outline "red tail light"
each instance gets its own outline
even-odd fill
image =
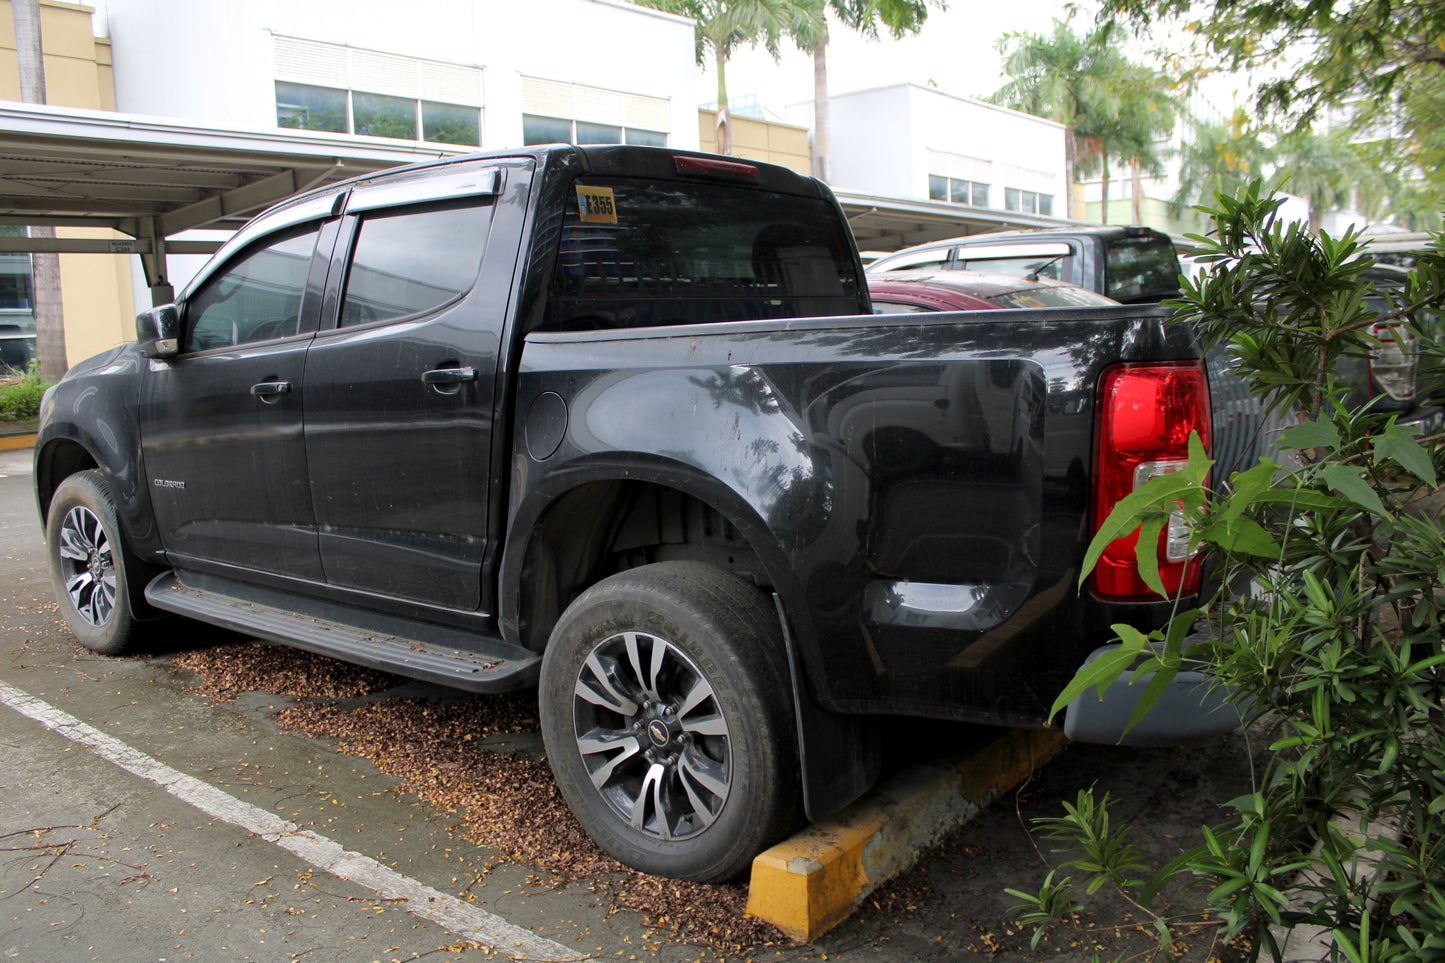
[[[1211,444],[1210,403],[1205,369],[1199,363],[1127,364],[1108,369],[1100,381],[1093,529],[1095,533],[1118,501],[1155,476],[1175,471],[1187,464],[1189,433],[1197,431],[1207,451]],[[1092,574],[1093,590],[1100,596],[1115,599],[1159,598],[1139,576],[1135,548],[1138,532],[1113,542],[1101,556]],[[1201,580],[1200,568],[1187,553],[1187,533],[1181,523],[1171,523],[1160,536],[1159,565],[1161,578],[1170,593],[1198,591]]]

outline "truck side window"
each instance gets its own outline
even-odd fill
[[[490,204],[413,210],[398,213],[391,211],[365,216],[360,224],[349,271],[339,324],[345,326],[372,323],[428,313],[456,300],[470,290],[478,274],[492,208]]]
[[[270,240],[211,277],[186,304],[182,352],[239,345],[285,337],[298,332],[302,297],[320,227],[313,226]]]

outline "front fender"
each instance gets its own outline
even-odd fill
[[[163,550],[155,526],[143,468],[139,424],[137,418],[140,380],[145,362],[132,343],[102,353],[71,368],[64,378],[49,390],[42,400],[34,458],[34,479],[38,509],[43,527],[54,491],[68,474],[94,466],[109,477],[115,494],[118,519],[133,555],[144,561],[159,561]]]

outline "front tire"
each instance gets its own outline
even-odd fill
[[[62,615],[74,636],[87,648],[101,655],[120,655],[130,646],[137,625],[129,599],[124,551],[110,484],[102,473],[91,470],[72,475],[60,483],[51,502],[46,525],[47,553],[52,583]]]
[[[635,869],[651,874],[709,882],[725,881],[743,873],[755,855],[789,831],[798,820],[800,789],[791,690],[777,613],[766,594],[726,572],[698,563],[669,561],[617,574],[589,588],[567,608],[553,631],[541,667],[540,714],[548,758],[567,803],[590,836],[610,854]]]

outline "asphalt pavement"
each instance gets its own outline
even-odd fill
[[[153,638],[143,656],[105,659],[76,645],[55,610],[31,486],[29,450],[0,452],[0,866],[0,960],[125,962],[187,959],[281,961],[552,959],[718,959],[716,950],[668,940],[666,929],[614,905],[588,886],[539,887],[526,868],[461,839],[452,820],[396,789],[397,781],[326,743],[277,728],[268,714],[283,701],[260,693],[221,705],[205,701],[170,657],[237,637],[179,619]],[[1081,916],[1078,929],[1031,951],[1027,933],[1010,923],[1008,887],[1035,887],[1049,867],[1024,826],[1031,816],[1056,815],[1077,790],[1094,783],[1120,801],[1118,816],[1138,820],[1135,839],[1148,857],[1167,859],[1249,783],[1244,739],[1236,735],[1185,751],[1071,746],[1018,794],[997,802],[897,882],[872,895],[851,919],[812,945],[774,944],[747,955],[762,960],[991,960],[1084,959],[1090,947],[1123,945],[1104,914]],[[938,744],[955,738],[955,729],[920,721],[907,728]]]

